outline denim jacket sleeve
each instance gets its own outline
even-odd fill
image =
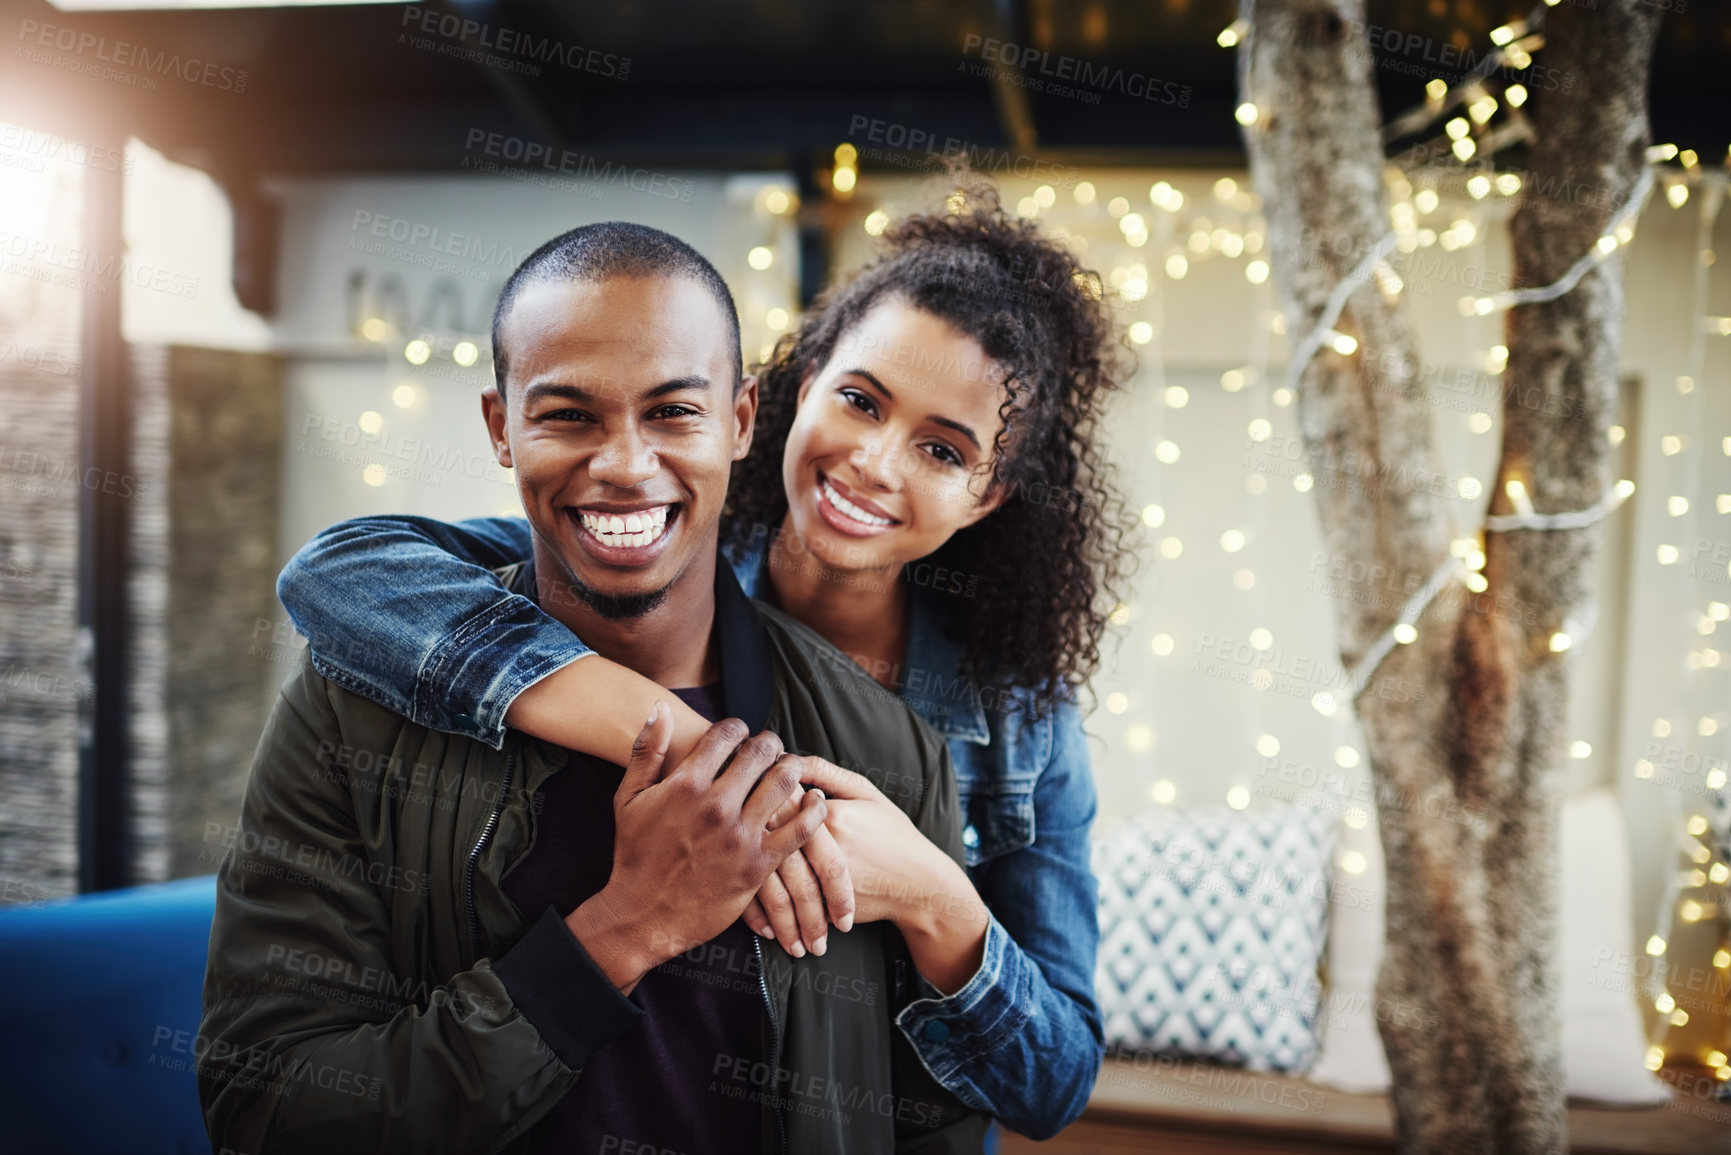
[[[277,591],[298,631],[309,639],[313,666],[327,679],[429,728],[479,739],[498,749],[504,743],[506,710],[517,695],[550,673],[591,652],[577,637],[527,598],[505,590],[491,570],[530,558],[532,547],[528,522],[515,518],[481,518],[454,524],[413,516],[372,516],[341,522],[319,533],[292,558],[279,577]]]
[[[1079,709],[1065,704],[1056,710],[1052,753],[1035,786],[1035,836],[1029,845],[980,865],[973,879],[992,912],[981,968],[960,991],[946,997],[926,983],[927,998],[905,1007],[897,1021],[935,1077],[966,1103],[994,1114],[1006,1127],[1037,1140],[1050,1138],[1078,1117],[1088,1101],[1104,1052],[1102,1025],[1093,987],[1098,940],[1097,887],[1090,865],[1088,834],[1096,812],[1096,799]]]

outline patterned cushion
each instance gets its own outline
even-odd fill
[[[1100,951],[1095,982],[1109,1046],[1119,1050],[1162,1052],[1214,1059],[1260,1070],[1302,1073],[1315,1058],[1321,989],[1318,972],[1327,929],[1328,868],[1335,832],[1335,818],[1298,806],[1270,806],[1249,813],[1213,806],[1185,810],[1153,808],[1096,836],[1093,867],[1100,884]]]

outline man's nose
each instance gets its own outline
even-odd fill
[[[596,480],[621,488],[635,487],[651,479],[659,470],[658,456],[649,442],[633,424],[612,433],[591,461],[590,472]]]

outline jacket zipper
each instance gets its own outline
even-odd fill
[[[762,939],[753,932],[753,943],[759,967],[759,983],[770,1022],[772,1034],[772,1046],[770,1068],[772,1073],[771,1086],[775,1084],[774,1074],[779,1068],[779,1057],[781,1045],[781,1034],[767,983]],[[782,1155],[788,1155],[788,1142],[784,1117],[779,1107],[772,1103],[771,1108],[777,1123],[779,1139],[779,1149]]]
[[[478,920],[474,897],[474,878],[479,856],[497,826],[509,792],[515,761],[515,750],[508,752],[505,772],[499,797],[478,840],[468,856],[466,871],[466,892],[469,938],[471,950],[470,966],[474,966],[479,961],[478,936]]]

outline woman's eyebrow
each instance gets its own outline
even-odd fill
[[[978,449],[982,449],[979,439],[970,427],[952,419],[936,415],[926,418],[935,424],[954,430],[963,436]],[[894,401],[894,396],[876,375],[862,368],[850,368],[846,373],[861,378],[867,382],[883,395],[886,400]]]

